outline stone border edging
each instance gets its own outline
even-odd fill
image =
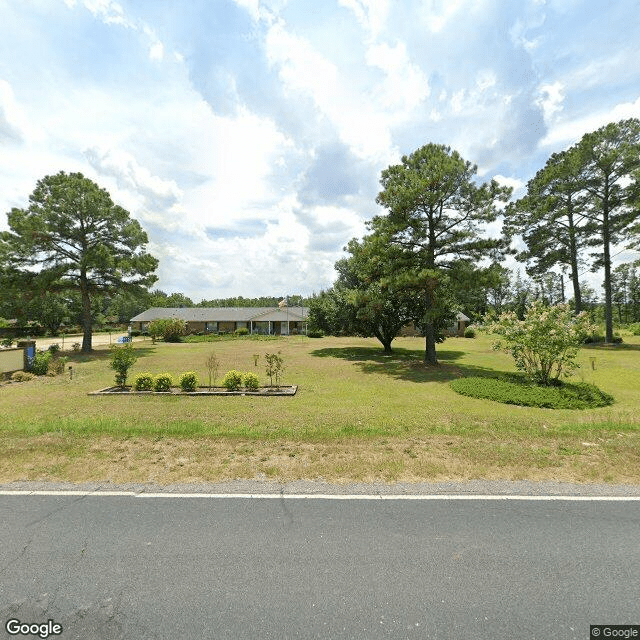
[[[284,396],[293,396],[297,394],[298,385],[289,385],[291,386],[271,387],[263,387],[257,391],[242,390],[232,391],[217,387],[210,389],[207,387],[199,387],[200,390],[189,392],[182,391],[179,387],[172,387],[170,391],[163,392],[151,391],[136,391],[129,389],[122,390],[121,387],[113,386],[87,393],[91,396],[102,395],[141,396],[251,396],[265,397]]]

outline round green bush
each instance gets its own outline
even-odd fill
[[[182,390],[186,392],[191,392],[195,391],[198,385],[198,378],[196,373],[192,371],[186,372],[181,375],[179,380],[179,384]]]
[[[153,387],[154,391],[161,392],[165,392],[169,391],[173,385],[173,379],[170,373],[163,373],[155,376],[153,383]]]
[[[312,330],[308,331],[307,336],[310,338],[321,338],[324,336],[324,332],[321,330]]]
[[[53,354],[49,351],[44,352],[39,350],[29,361],[29,367],[30,371],[39,376],[43,376],[47,374],[49,365]]]
[[[476,334],[476,333],[475,329],[471,327],[467,327],[464,332],[464,337],[467,338],[475,338]]]
[[[246,372],[248,373],[243,374],[242,379],[243,386],[248,389],[254,391],[258,389],[260,385],[260,382],[258,377],[255,373],[251,372]]]
[[[222,381],[222,385],[226,388],[231,391],[238,390],[242,386],[243,380],[243,374],[236,370],[229,370],[225,375]]]
[[[147,372],[139,373],[134,379],[133,384],[133,389],[137,391],[149,391],[153,389],[154,379],[151,373]]]
[[[249,329],[245,328],[239,328],[235,330],[234,334],[238,336],[244,336],[249,335]]]
[[[498,377],[468,377],[455,380],[450,383],[451,387],[459,394],[482,399],[486,399],[508,404],[557,409],[586,409],[606,406],[613,403],[613,397],[594,386],[586,383],[563,383],[559,385],[549,386],[538,385],[528,381],[525,377],[515,374],[510,376]]]

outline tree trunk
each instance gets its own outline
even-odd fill
[[[612,301],[611,271],[610,242],[610,235],[608,213],[606,205],[603,214],[603,227],[604,271],[605,305],[605,343],[613,343],[613,338]]]
[[[82,273],[80,285],[81,289],[83,314],[82,318],[83,328],[83,339],[81,352],[85,353],[90,353],[92,350],[92,323],[91,302],[86,281],[86,277]]]
[[[568,216],[569,220],[570,255],[570,259],[571,275],[574,294],[575,310],[576,315],[582,311],[582,305],[578,269],[577,251],[576,232],[573,220],[573,214],[571,210],[571,203],[569,203],[570,208]]]
[[[436,333],[434,323],[428,322],[425,326],[425,354],[424,363],[428,365],[438,365],[436,350]]]

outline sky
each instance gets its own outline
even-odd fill
[[[365,222],[383,211],[375,202],[382,170],[429,142],[447,145],[478,166],[478,180],[495,179],[514,188],[516,198],[552,153],[563,150],[606,123],[640,115],[640,5],[634,0],[304,0],[0,0],[0,225],[6,230],[6,211],[26,205],[38,179],[63,171],[80,171],[102,187],[142,225],[149,238],[148,250],[160,260],[156,288],[185,294],[195,300],[238,296],[310,294],[330,287],[336,276],[333,266],[349,240],[366,233]],[[633,259],[623,251],[614,261]]]

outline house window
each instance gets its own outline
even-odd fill
[[[213,321],[211,322],[206,322],[205,325],[205,331],[208,332],[217,332],[218,330],[218,323],[217,321]]]

